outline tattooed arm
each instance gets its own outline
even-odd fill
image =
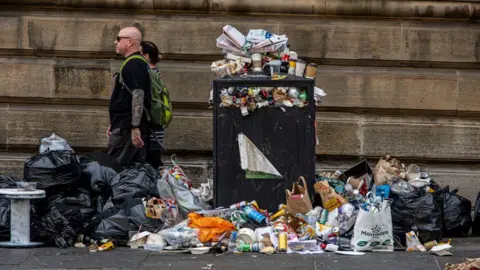
[[[131,110],[132,114],[131,124],[132,128],[131,131],[132,143],[138,148],[144,147],[144,143],[142,139],[142,135],[140,130],[140,126],[142,122],[142,116],[144,111],[144,107],[149,105],[144,103],[148,95],[149,83],[148,71],[146,65],[144,61],[140,59],[131,59],[124,67],[122,71],[122,75],[125,84],[128,88],[132,90],[132,106]]]
[[[132,91],[132,126],[137,127],[139,126],[141,121],[143,112],[144,104],[144,91],[141,89],[136,89]]]
[[[141,133],[139,127],[142,117],[143,110],[144,104],[144,91],[141,89],[136,89],[132,91],[132,127],[134,127],[131,132],[132,142],[137,148],[140,148],[144,146],[144,142],[141,138]]]

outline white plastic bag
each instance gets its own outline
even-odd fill
[[[375,212],[368,212],[361,208],[360,209],[355,223],[354,232],[351,242],[352,249],[356,251],[393,251],[393,241],[392,218],[391,214],[390,201],[384,200],[380,208]]]
[[[159,194],[162,199],[168,199],[175,200],[179,207],[178,209],[181,214],[185,217],[187,217],[188,213],[193,212],[204,210],[207,205],[191,192],[192,185],[191,182],[185,174],[181,168],[175,161],[176,156],[173,154],[171,159],[173,166],[171,167],[167,167],[162,176],[157,182],[157,186]]]
[[[66,140],[54,133],[52,133],[50,137],[46,137],[41,139],[40,144],[40,148],[39,150],[40,154],[50,151],[61,151],[66,150],[73,151],[73,150]]]

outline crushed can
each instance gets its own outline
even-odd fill
[[[279,238],[278,249],[280,253],[286,253],[287,251],[288,240],[287,239],[287,233],[285,232],[280,232],[279,234]]]
[[[257,211],[253,209],[253,208],[249,206],[245,206],[244,209],[245,214],[250,218],[256,222],[258,224],[262,224],[266,221],[266,217],[261,214]]]

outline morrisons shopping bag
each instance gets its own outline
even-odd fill
[[[393,251],[393,241],[392,220],[390,204],[392,202],[388,200],[384,200],[377,209],[373,206],[367,211],[360,207],[354,228],[354,233],[351,242],[352,249],[356,251]]]

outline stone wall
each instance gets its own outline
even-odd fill
[[[423,163],[441,184],[449,184],[473,201],[478,191],[480,148],[480,71],[480,26],[473,22],[477,17],[478,4],[474,1],[347,1],[343,0],[267,1],[219,1],[215,0],[195,1],[154,1],[98,0],[68,1],[38,0],[17,1],[3,0],[0,7],[0,172],[21,176],[23,160],[38,149],[38,140],[55,132],[65,138],[78,152],[104,148],[106,144],[105,130],[108,124],[107,106],[112,84],[111,74],[119,68],[122,59],[114,53],[113,41],[120,28],[134,24],[143,30],[145,38],[158,44],[164,56],[160,68],[171,91],[175,110],[175,119],[167,133],[165,142],[170,154],[177,153],[180,161],[192,178],[200,181],[211,175],[212,113],[208,108],[209,84],[213,78],[209,68],[211,61],[221,58],[221,50],[215,47],[215,40],[227,23],[245,33],[252,28],[261,28],[287,35],[292,48],[303,58],[320,64],[316,84],[328,93],[317,113],[320,143],[317,147],[318,169],[344,169],[367,157],[374,167],[377,157],[387,154],[398,156],[402,161]]]

